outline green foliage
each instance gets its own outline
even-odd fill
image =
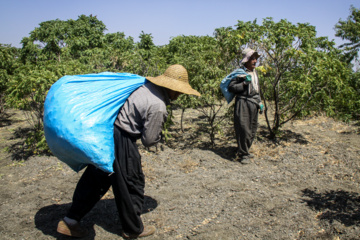
[[[345,61],[349,63],[355,59],[358,61],[360,46],[360,10],[356,8],[352,5],[350,9],[351,13],[348,17],[346,21],[341,20],[335,25],[336,35],[337,37],[341,37],[344,40],[348,40],[349,42],[341,45],[340,48],[344,50]]]
[[[6,101],[9,107],[24,110],[29,122],[33,126],[33,131],[29,133],[28,138],[26,142],[30,144],[29,146],[33,152],[36,152],[36,148],[42,147],[42,153],[45,149],[44,144],[44,140],[42,124],[45,98],[48,91],[53,83],[63,76],[66,75],[83,74],[92,72],[92,69],[86,65],[82,64],[75,60],[72,61],[69,61],[60,63],[56,61],[49,61],[43,64],[34,65],[30,64],[26,64],[16,69],[11,79],[7,84],[6,95]]]
[[[154,38],[150,35],[152,34],[145,34],[142,30],[142,32],[139,37],[140,39],[140,41],[138,45],[139,49],[150,50],[154,47],[155,47],[155,46],[152,39]]]
[[[5,96],[7,85],[11,76],[14,72],[17,66],[17,61],[16,61],[18,49],[9,45],[4,45],[0,44],[0,114],[4,112],[3,111],[5,107]]]
[[[118,33],[110,33],[105,35],[105,45],[102,51],[107,53],[102,60],[108,62],[108,64],[105,64],[105,67],[115,71],[123,71],[129,64],[129,56],[135,47],[133,38],[131,37],[126,38],[124,33],[116,32]]]
[[[222,68],[224,67],[224,62],[221,56],[222,53],[218,46],[218,42],[215,38],[206,36],[199,37],[197,36],[179,36],[172,39],[167,47],[168,53],[169,54],[168,58],[171,63],[175,63],[182,64],[188,71],[191,86],[201,93],[201,98],[195,98],[191,96],[183,95],[176,101],[183,109],[190,107],[196,108],[205,116],[210,128],[205,131],[209,133],[211,143],[214,144],[215,136],[221,121],[217,121],[217,117],[219,112],[224,103],[220,101],[223,97],[219,87],[219,83],[226,73]]]
[[[170,64],[182,64],[188,70],[190,85],[201,93],[201,97],[182,95],[175,103],[176,107],[180,107],[184,113],[186,108],[194,108],[201,112],[208,125],[202,131],[208,132],[211,144],[215,144],[215,136],[224,117],[219,114],[225,103],[224,99],[219,87],[221,80],[228,74],[240,65],[242,50],[249,47],[261,52],[259,72],[262,91],[261,95],[266,107],[265,115],[269,131],[275,137],[280,131],[282,125],[291,120],[321,111],[333,117],[339,117],[346,120],[360,117],[359,72],[353,72],[348,61],[357,56],[359,48],[359,10],[352,7],[352,14],[347,21],[340,21],[336,26],[338,36],[351,42],[336,50],[334,42],[322,37],[316,37],[315,27],[308,24],[293,24],[286,20],[275,22],[270,18],[265,18],[260,26],[256,20],[247,22],[238,21],[236,28],[224,27],[215,29],[214,36],[178,36],[171,39],[168,45],[154,46],[152,34],[140,33],[140,42],[135,43],[132,37],[127,37],[122,32],[103,34],[107,27],[94,16],[81,15],[75,20],[54,20],[43,22],[26,37],[22,38],[22,49],[17,49],[7,45],[0,45],[0,92],[1,108],[5,100],[8,106],[24,110],[33,126],[33,130],[27,135],[26,145],[33,153],[48,152],[42,129],[43,105],[47,92],[53,83],[64,75],[82,74],[106,71],[128,72],[144,76],[156,76],[162,74]],[[170,136],[167,131],[172,123],[171,112],[163,133],[166,141]]]
[[[25,146],[27,151],[30,152],[35,155],[44,154],[50,154],[51,152],[47,144],[44,134],[43,126],[41,125],[37,125],[39,126],[34,126],[33,130],[29,132],[26,136],[25,142]]]
[[[348,85],[350,74],[349,68],[340,60],[340,52],[334,46],[334,42],[327,41],[327,38],[316,38],[316,34],[315,27],[308,24],[299,24],[294,25],[286,20],[281,20],[275,23],[270,17],[263,20],[262,25],[258,25],[254,22],[243,23],[239,22],[238,27],[239,35],[244,36],[245,40],[261,53],[261,65],[258,69],[261,76],[261,80],[262,98],[266,107],[265,116],[270,134],[274,138],[277,134],[283,124],[297,117],[303,117],[315,111],[323,111],[330,116],[338,116],[347,117],[348,110],[353,108],[354,104],[348,100],[354,98],[354,90]],[[343,102],[345,98],[349,101],[347,103]]]
[[[104,36],[104,32],[106,29],[106,27],[102,21],[98,20],[96,16],[88,16],[82,15],[76,20],[68,20],[69,37],[66,43],[69,45],[70,53],[73,59],[82,56],[82,52],[89,49],[100,48],[104,46],[105,37]]]
[[[358,72],[353,72],[350,76],[350,80],[349,84],[352,88],[354,91],[354,96],[355,96],[352,101],[353,104],[351,105],[352,107],[350,111],[349,109],[349,113],[352,115],[352,119],[360,120],[360,71],[356,71]],[[346,96],[343,101],[345,102],[344,106],[346,107],[348,106],[347,101],[348,103],[348,97]]]
[[[22,62],[27,62],[36,63],[40,61],[52,60],[56,60],[60,62],[63,57],[67,59],[70,57],[73,58],[80,58],[86,50],[103,47],[105,40],[104,32],[106,29],[105,25],[94,16],[88,16],[82,15],[76,20],[69,19],[71,20],[64,21],[57,19],[43,22],[39,24],[40,26],[34,29],[30,34],[30,36],[22,39]]]
[[[62,49],[66,44],[67,36],[68,36],[67,29],[67,23],[58,19],[57,20],[53,20],[40,23],[40,27],[34,29],[30,34],[30,38],[33,43],[38,43],[42,53],[37,56],[44,60],[56,60],[61,61],[61,57]]]
[[[218,66],[222,69],[228,70],[230,71],[240,65],[241,57],[241,46],[245,44],[242,39],[240,35],[230,27],[226,27],[228,28],[221,28],[215,29],[214,36],[216,40],[218,48],[220,52],[220,57],[222,61],[222,64]]]
[[[164,127],[162,131],[162,135],[164,139],[165,143],[166,141],[166,144],[171,136],[169,133],[169,130],[170,126],[174,124],[173,121],[173,113],[172,106],[168,105],[170,106],[167,106],[167,110],[169,114],[168,115],[166,122],[164,123]]]

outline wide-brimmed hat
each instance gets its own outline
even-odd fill
[[[260,57],[260,55],[258,54],[259,53],[249,48],[248,48],[244,50],[243,50],[242,54],[243,60],[242,58],[241,63],[243,63],[243,64],[249,61],[251,57],[255,54],[256,54],[256,59]]]
[[[161,86],[172,90],[175,91],[183,93],[197,96],[201,96],[201,94],[190,86],[188,79],[188,75],[187,71],[182,65],[176,64],[168,67],[165,72],[161,75],[156,77],[146,77],[149,81],[159,86]]]

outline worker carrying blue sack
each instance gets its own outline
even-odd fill
[[[235,97],[234,116],[234,126],[237,144],[237,149],[234,159],[243,164],[250,163],[250,158],[255,157],[249,151],[255,138],[258,124],[258,113],[263,114],[264,106],[262,103],[260,93],[260,86],[258,76],[255,69],[256,67],[257,61],[260,56],[258,52],[248,48],[242,52],[243,56],[240,68],[236,69],[223,79],[220,84],[220,88],[227,102],[230,103]]]
[[[62,234],[74,237],[84,237],[88,235],[88,230],[80,225],[80,221],[94,206],[108,190],[112,186],[121,224],[120,229],[124,238],[135,238],[149,236],[155,232],[155,226],[144,226],[141,219],[142,208],[144,201],[145,178],[141,167],[141,157],[136,144],[137,139],[141,139],[143,145],[149,147],[160,141],[163,126],[168,114],[166,108],[170,101],[175,100],[182,94],[200,96],[200,93],[192,88],[189,83],[187,70],[182,65],[171,65],[162,75],[155,77],[144,77],[127,73],[105,73],[70,76],[66,76],[60,79],[51,87],[45,101],[44,124],[45,136],[50,149],[56,157],[63,161],[76,171],[86,168],[77,185],[73,197],[73,202],[67,214],[58,224],[57,231]]]

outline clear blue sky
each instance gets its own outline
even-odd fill
[[[77,19],[80,14],[94,15],[106,25],[107,29],[106,33],[124,32],[126,36],[132,36],[137,41],[141,31],[152,34],[154,43],[158,45],[168,44],[171,38],[180,35],[207,35],[212,36],[215,28],[234,26],[239,21],[252,21],[257,18],[259,24],[265,17],[272,17],[276,22],[282,19],[286,19],[294,24],[299,23],[309,23],[317,28],[318,36],[327,36],[340,44],[342,39],[335,37],[334,25],[341,19],[345,20],[350,14],[350,5],[360,8],[360,0],[256,0],[252,1],[232,0],[185,0],[179,1],[163,0],[62,0],[0,0],[0,43],[7,44],[17,47],[21,47],[21,38],[29,36],[30,32],[42,22],[57,19],[64,20]]]

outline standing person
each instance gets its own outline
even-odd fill
[[[200,93],[193,89],[188,82],[188,74],[186,69],[180,65],[172,65],[161,75],[157,77],[147,77],[147,82],[131,94],[120,110],[114,125],[115,159],[113,165],[114,172],[111,174],[105,172],[92,165],[88,165],[77,185],[73,197],[73,202],[66,216],[58,224],[57,231],[62,234],[75,237],[84,237],[88,235],[88,231],[80,225],[80,221],[94,206],[108,190],[112,186],[119,215],[122,229],[122,234],[124,238],[135,238],[148,236],[153,234],[156,230],[154,226],[144,226],[141,219],[142,208],[144,201],[144,193],[145,179],[141,165],[141,157],[136,144],[136,139],[141,139],[143,145],[147,147],[151,146],[160,141],[162,128],[168,114],[166,108],[171,100],[176,100],[182,93],[200,96]]]
[[[262,102],[261,104],[259,81],[258,76],[255,69],[257,61],[260,55],[255,51],[248,48],[243,51],[243,58],[241,62],[242,66],[240,68],[245,71],[245,74],[241,74],[234,77],[231,80],[228,87],[228,91],[233,93],[236,95],[234,113],[234,125],[238,147],[236,155],[241,163],[248,163],[249,159],[254,156],[248,152],[253,142],[257,130],[258,120],[258,112],[262,113],[263,107]]]

